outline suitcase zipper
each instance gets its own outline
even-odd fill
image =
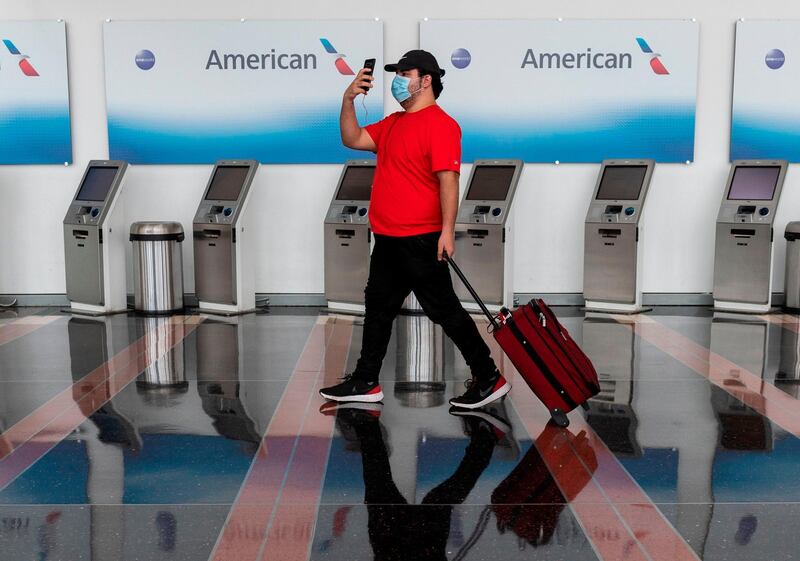
[[[579,350],[582,356],[575,357],[576,360],[587,365],[591,371],[595,371],[594,367],[590,361],[571,338],[566,330],[551,310],[547,309],[547,314],[556,325],[560,335],[567,343],[572,345]],[[595,391],[595,394],[600,392],[599,383],[593,380],[587,380],[587,381]],[[596,371],[594,378],[597,379]],[[568,355],[572,357],[572,354],[568,353]]]
[[[523,334],[516,325],[513,318],[509,318],[506,324],[510,329],[515,338],[520,342],[528,355],[533,361],[550,384],[562,400],[569,408],[569,410],[575,409],[578,405],[565,390],[564,387],[538,355],[531,347]]]
[[[597,394],[600,390],[599,385],[592,380],[587,380],[585,376],[582,374],[582,370],[576,363],[570,353],[565,350],[564,354],[575,369],[581,378],[594,392],[591,397]],[[559,333],[566,343],[569,341],[563,331],[563,327],[554,316],[554,320],[559,330]],[[529,303],[541,316],[545,313],[533,298]],[[552,339],[555,339],[555,335],[548,330],[548,333]],[[573,381],[575,381],[574,377],[570,376]],[[558,341],[554,341],[556,345],[558,345]]]
[[[558,356],[556,352],[551,351],[556,359],[567,374],[572,383],[580,390],[583,388],[583,385],[588,383],[581,374],[581,370],[566,350],[565,350],[560,346],[553,333],[546,329],[543,331],[545,331],[558,350],[567,358],[573,369],[579,376],[580,382],[576,380],[576,379]],[[536,302],[532,301],[530,303],[535,310],[539,312],[539,316],[543,316],[544,314]],[[523,310],[522,309],[522,314],[529,323],[532,323]],[[582,395],[587,392],[581,391]]]

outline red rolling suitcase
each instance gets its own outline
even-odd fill
[[[493,336],[527,384],[549,410],[556,424],[565,428],[570,423],[566,414],[580,405],[587,409],[586,401],[599,393],[599,383],[596,371],[591,362],[560,323],[550,308],[540,299],[534,299],[512,311],[503,307],[496,317],[491,314],[455,262],[445,255],[447,261],[491,322]]]

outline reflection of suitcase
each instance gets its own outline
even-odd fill
[[[536,546],[547,544],[555,532],[561,512],[568,502],[574,499],[590,480],[597,467],[597,459],[584,430],[576,436],[567,431],[550,425],[546,427],[522,460],[491,495],[492,509],[497,519],[497,527],[501,534],[510,530],[530,544]],[[560,488],[549,471],[555,469]]]
[[[492,324],[494,337],[522,377],[533,391],[548,408],[554,421],[560,426],[565,427],[570,423],[565,414],[579,406],[585,406],[587,400],[599,393],[599,383],[597,374],[590,360],[570,336],[566,329],[560,324],[552,310],[540,299],[535,299],[513,311],[503,308],[497,318],[491,314],[459,268],[451,258],[446,259]]]

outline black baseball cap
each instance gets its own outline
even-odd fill
[[[388,72],[394,72],[414,69],[418,69],[431,74],[438,74],[441,78],[445,74],[444,70],[440,68],[434,55],[427,51],[423,50],[411,50],[404,54],[396,64],[388,64],[383,68]]]

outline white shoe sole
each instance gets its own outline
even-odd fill
[[[320,395],[327,400],[339,402],[349,402],[372,403],[383,401],[384,395],[382,391],[376,394],[349,396],[345,396],[339,397],[330,395],[320,392]]]
[[[503,386],[488,396],[482,401],[472,404],[455,403],[451,400],[449,405],[463,409],[476,409],[482,407],[499,399],[508,393],[512,387],[507,381]]]

